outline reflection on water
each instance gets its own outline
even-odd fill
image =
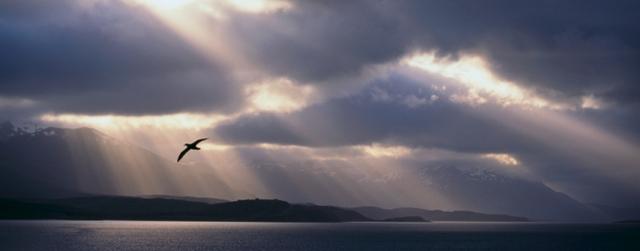
[[[128,221],[0,221],[0,250],[452,250],[503,250],[507,249],[528,250],[640,250],[640,224],[557,224],[535,223],[251,223],[229,222],[150,222]]]

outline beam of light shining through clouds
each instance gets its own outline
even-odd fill
[[[557,220],[566,218],[601,219],[603,213],[592,208],[596,205],[640,209],[640,102],[639,98],[640,30],[636,3],[598,1],[543,3],[531,1],[335,1],[327,2],[280,0],[65,0],[49,2],[11,0],[0,3],[0,135],[0,143],[10,142],[26,149],[36,141],[62,168],[47,173],[53,180],[47,183],[32,174],[45,170],[40,162],[26,157],[28,153],[12,152],[11,159],[24,169],[6,169],[2,175],[16,175],[26,183],[67,184],[51,191],[130,195],[162,194],[236,199],[261,197],[340,206],[423,207],[433,209],[470,210]],[[178,163],[174,160],[185,143],[204,137],[210,138]],[[35,186],[17,191],[27,194],[39,190]],[[520,194],[529,194],[536,199],[522,202]]]

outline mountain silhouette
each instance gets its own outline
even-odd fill
[[[431,210],[416,208],[406,208],[384,209],[376,207],[356,207],[351,209],[369,218],[377,220],[402,219],[406,218],[411,219],[414,217],[419,217],[424,219],[428,219],[432,221],[530,221],[526,218],[507,215],[486,214],[468,211],[453,211]]]
[[[268,221],[291,222],[333,222],[356,221],[370,221],[372,220],[354,211],[337,207],[325,206],[292,204],[279,200],[265,200],[259,199],[214,203],[215,204],[174,199],[101,196],[88,197],[23,201],[12,199],[0,199],[0,205],[3,209],[0,213],[0,219],[69,219],[92,220],[169,220],[192,221]]]
[[[373,207],[347,208],[309,204],[292,204],[281,200],[271,199],[259,199],[228,201],[200,198],[194,202],[194,198],[173,196],[130,197],[116,196],[86,196],[82,197],[55,199],[0,199],[0,219],[65,219],[88,220],[169,220],[192,221],[271,221],[294,222],[330,222],[363,221],[427,222],[431,220],[464,221],[528,221],[526,218],[503,215],[489,215],[472,212],[455,212],[433,211],[421,209],[396,209],[390,210]]]
[[[144,148],[123,142],[91,128],[70,129],[49,127],[35,131],[27,131],[6,122],[0,125],[0,198],[55,198],[100,195],[133,196],[160,194],[172,196],[218,197],[217,192],[229,188],[223,186],[224,182],[214,170],[206,166],[185,169],[175,168],[175,160],[166,159]],[[421,169],[426,188],[445,197],[456,204],[456,209],[500,215],[515,215],[537,220],[564,220],[577,221],[634,219],[633,215],[621,215],[602,207],[587,206],[540,183],[484,171],[480,168],[468,167],[443,166],[439,167],[425,167]],[[281,199],[292,201],[321,201],[325,204],[335,204],[326,198],[303,197],[282,178],[282,167],[275,163],[258,163],[251,169]],[[295,168],[297,181],[311,186],[331,177],[319,177],[315,168]],[[316,196],[341,193],[332,187],[323,186],[330,190]],[[189,186],[200,181],[199,186]],[[399,216],[423,216],[411,214]],[[349,201],[337,203],[345,205]]]

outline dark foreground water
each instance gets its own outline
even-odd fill
[[[129,221],[0,221],[0,250],[210,250],[357,250],[560,250],[640,250],[640,224],[556,224],[534,223],[248,223],[226,222],[151,222]]]

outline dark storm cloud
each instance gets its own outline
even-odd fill
[[[86,91],[82,95],[72,94],[48,95],[40,100],[49,104],[49,109],[56,111],[64,111],[89,114],[98,113],[145,114],[159,114],[177,112],[188,112],[231,111],[241,106],[242,100],[237,98],[241,95],[240,90],[229,81],[224,79],[224,75],[209,71],[190,72],[167,74],[157,74],[161,76],[151,76],[142,78],[122,80],[122,86],[106,89]]]
[[[434,50],[443,55],[455,55],[466,52],[482,54],[492,63],[492,67],[504,77],[539,90],[543,94],[560,98],[575,98],[588,94],[595,94],[619,102],[637,101],[640,59],[640,20],[637,14],[640,6],[636,1],[510,1],[506,0],[478,1],[360,1],[296,2],[293,10],[273,15],[238,16],[229,32],[238,38],[238,42],[249,55],[275,73],[288,75],[304,81],[323,81],[340,76],[354,74],[367,66],[397,59],[414,50]]]
[[[317,146],[334,146],[367,144],[375,142],[390,142],[414,146],[435,147],[474,152],[498,152],[517,151],[527,147],[523,139],[514,132],[497,121],[493,121],[475,113],[464,105],[456,104],[445,99],[431,102],[431,97],[436,94],[424,85],[416,83],[400,75],[396,75],[373,83],[356,95],[333,99],[323,103],[311,106],[291,114],[282,115],[266,113],[243,116],[214,130],[224,140],[235,143],[262,143],[260,142]],[[425,100],[416,106],[406,100]]]
[[[77,1],[4,1],[0,8],[0,79],[0,95],[36,99],[47,109],[62,112],[143,114],[148,113],[165,113],[186,110],[211,110],[230,109],[238,105],[233,96],[239,95],[239,90],[221,67],[208,62],[188,44],[144,10],[116,1],[81,2]]]
[[[302,1],[294,3],[295,9],[272,15],[237,15],[230,24],[228,32],[234,36],[242,51],[255,61],[275,74],[286,75],[304,82],[309,81],[326,81],[358,73],[366,65],[390,61],[407,52],[412,35],[398,21],[397,13],[391,13],[385,8],[393,6],[387,3],[372,1]]]
[[[443,149],[464,153],[508,153],[518,159],[522,166],[509,168],[524,168],[536,179],[541,179],[585,202],[598,201],[604,203],[631,206],[638,206],[631,202],[638,198],[638,188],[623,177],[637,177],[638,173],[630,169],[634,167],[633,163],[626,162],[625,157],[604,149],[606,142],[593,142],[588,135],[571,134],[570,131],[580,128],[562,128],[562,124],[532,111],[506,108],[487,104],[475,107],[453,102],[448,99],[451,92],[456,93],[452,84],[445,92],[429,86],[432,84],[443,84],[442,79],[413,79],[404,74],[393,74],[389,77],[378,79],[352,96],[331,99],[289,114],[276,114],[266,113],[246,115],[217,127],[214,132],[220,139],[232,144],[247,144],[266,143],[300,145],[315,147],[335,147],[379,143],[427,149]],[[580,111],[563,113],[562,116],[583,118]],[[532,116],[544,122],[537,124],[526,118]],[[431,102],[433,94],[441,97]],[[407,102],[407,100],[424,100],[425,102]],[[615,117],[614,121],[619,122],[619,117]],[[581,136],[588,138],[574,138]]]
[[[640,93],[638,69],[640,65],[640,24],[637,13],[640,7],[635,1],[516,1],[498,0],[486,1],[295,1],[291,10],[263,14],[230,12],[223,31],[239,52],[274,76],[288,76],[302,82],[341,85],[345,82],[336,80],[356,76],[368,66],[390,62],[417,50],[439,52],[442,56],[470,52],[484,55],[496,71],[507,78],[536,89],[549,97],[575,99],[591,93],[615,103],[636,102]],[[212,65],[188,44],[143,9],[117,1],[103,1],[89,2],[65,0],[61,1],[3,1],[0,5],[0,95],[44,100],[52,108],[79,112],[152,113],[225,108],[236,108],[240,87],[224,73],[234,70]],[[172,105],[155,101],[169,99],[168,89],[186,95],[208,93],[210,97],[197,103],[182,99]],[[202,79],[181,81],[170,77],[191,72],[207,72],[210,84],[205,86]],[[95,93],[97,102],[87,102]],[[116,102],[108,102],[113,97],[122,97]],[[143,95],[149,99],[135,98]]]
[[[462,16],[470,17],[465,29],[479,33],[461,31],[472,36],[458,39],[478,41],[473,49],[485,54],[493,64],[495,70],[510,79],[535,87],[548,88],[568,97],[584,95],[593,93],[621,102],[636,101],[640,90],[636,84],[640,78],[636,70],[640,65],[640,20],[636,14],[640,7],[636,1],[605,2],[601,1],[540,1],[533,2],[503,1],[495,5],[484,5],[480,2],[460,8]],[[453,11],[452,7],[441,12]],[[433,35],[438,38],[446,36]],[[466,24],[460,23],[460,27]]]

